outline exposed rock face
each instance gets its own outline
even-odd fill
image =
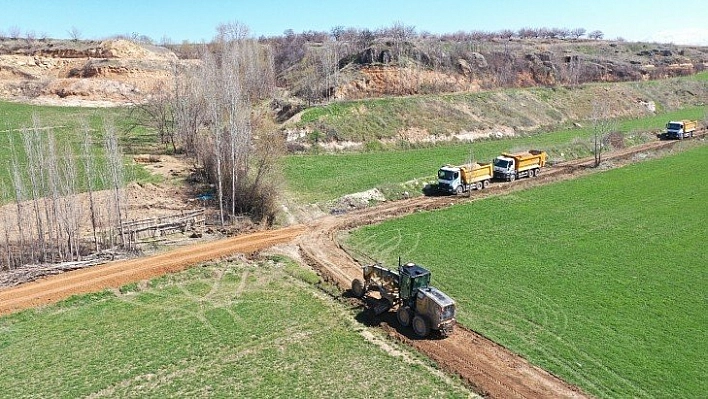
[[[0,55],[0,97],[24,97],[35,98],[42,97],[68,99],[75,97],[88,100],[140,101],[156,86],[170,78],[175,63],[184,64],[189,62],[179,60],[173,52],[160,47],[134,43],[126,40],[108,40],[95,45],[82,48],[61,48],[57,46],[48,46],[32,55]]]

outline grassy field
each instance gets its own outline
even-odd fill
[[[524,137],[477,141],[473,144],[456,143],[426,148],[356,153],[305,155],[295,155],[287,157],[282,161],[289,191],[302,201],[311,202],[331,200],[346,194],[362,191],[381,186],[395,185],[417,179],[421,179],[418,186],[412,185],[409,189],[420,191],[422,183],[433,180],[439,166],[448,163],[457,164],[466,162],[472,150],[475,159],[488,162],[503,151],[518,150],[526,150],[532,148],[548,150],[553,158],[568,158],[592,155],[591,138],[593,134],[591,127],[552,131]],[[668,120],[677,119],[703,119],[706,107],[699,106],[637,119],[617,120],[618,131],[624,132],[628,142],[639,136],[639,132],[651,131],[656,132],[660,131]]]
[[[311,284],[319,279],[315,275],[285,259],[250,264],[230,262],[202,266],[151,281],[147,284],[125,286],[120,291],[75,297],[59,304],[0,318],[0,396],[9,398],[110,397],[130,398],[201,397],[262,398],[402,397],[419,398],[467,397],[471,394],[459,381],[434,369],[428,361],[404,347],[378,336],[376,332],[368,338],[349,310],[328,298]]]
[[[21,133],[21,129],[30,129],[33,125],[33,115],[38,118],[40,128],[52,128],[57,144],[57,151],[60,157],[64,148],[70,148],[76,158],[79,177],[79,186],[84,180],[80,160],[83,155],[82,145],[83,141],[81,123],[86,120],[94,135],[94,146],[97,168],[105,164],[105,151],[103,147],[103,124],[104,118],[111,120],[117,129],[123,153],[129,154],[141,150],[154,149],[156,138],[142,128],[130,128],[132,123],[127,110],[118,108],[101,108],[57,107],[41,106],[4,102],[0,102],[0,188],[3,182],[5,186],[12,187],[11,178],[11,159],[15,153],[22,170],[27,162]],[[126,158],[126,178],[130,181],[155,181],[145,169]],[[95,183],[97,187],[101,187],[102,183],[99,179]],[[46,130],[41,130],[42,134],[46,135]],[[14,189],[12,193],[10,199],[14,198]]]
[[[708,146],[702,145],[681,153],[574,180],[460,205],[445,210],[423,213],[354,231],[346,245],[393,266],[398,256],[428,266],[433,272],[433,283],[459,301],[459,321],[599,397],[704,397],[708,389],[708,367],[706,362],[708,325],[708,253],[705,248],[708,186],[702,173],[708,153]]]

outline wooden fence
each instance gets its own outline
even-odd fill
[[[170,215],[138,220],[121,223],[121,229],[131,242],[141,239],[151,237],[156,237],[186,231],[197,226],[205,226],[205,209],[190,211],[174,215]]]

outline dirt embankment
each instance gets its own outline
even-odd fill
[[[182,61],[171,51],[155,46],[140,45],[126,40],[108,40],[88,47],[80,48],[49,47],[26,54],[19,52],[13,52],[0,55],[0,98],[52,105],[87,105],[94,106],[117,105],[144,100],[149,93],[169,79],[175,65],[191,65],[191,61]]]

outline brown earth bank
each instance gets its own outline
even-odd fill
[[[60,301],[72,295],[94,292],[156,277],[163,274],[179,271],[199,263],[238,253],[253,253],[281,243],[296,242],[306,263],[313,267],[326,279],[336,284],[343,290],[348,289],[353,278],[361,277],[361,265],[337,243],[337,233],[358,226],[374,223],[420,210],[439,209],[458,202],[474,200],[564,179],[573,178],[588,171],[594,159],[584,159],[555,165],[547,169],[538,178],[499,184],[473,197],[420,197],[397,201],[340,215],[331,215],[319,218],[305,225],[296,225],[276,230],[247,234],[227,239],[185,247],[149,257],[110,263],[92,268],[65,273],[0,291],[0,315]],[[371,324],[380,326],[387,334],[416,348],[438,363],[442,368],[460,376],[479,393],[495,398],[528,398],[587,397],[580,389],[533,365],[521,357],[475,332],[461,326],[447,339],[417,339],[398,327],[389,314]],[[676,142],[652,142],[641,146],[624,149],[606,155],[605,159],[616,163],[631,162],[634,155],[669,148]]]

